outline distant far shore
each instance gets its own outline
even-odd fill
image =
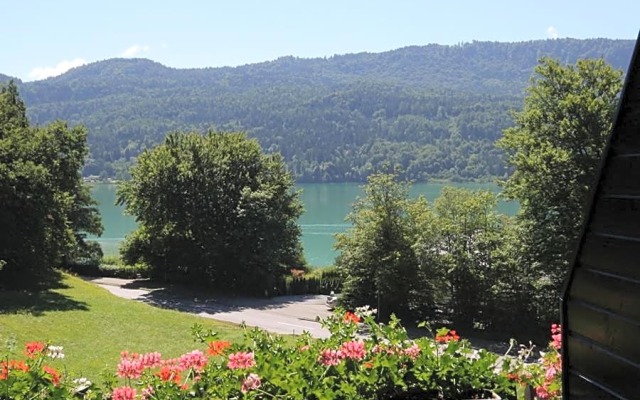
[[[466,180],[452,180],[435,178],[424,181],[412,181],[411,184],[425,184],[429,183],[438,184],[453,184],[476,183],[480,184],[491,183],[497,183],[501,178],[493,178]],[[111,178],[100,178],[96,176],[83,177],[83,182],[91,184],[118,184],[124,180]],[[364,185],[367,181],[355,181],[333,182],[312,182],[296,181],[295,184],[321,184],[325,185],[336,184],[359,184]]]

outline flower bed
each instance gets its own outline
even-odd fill
[[[101,388],[82,378],[72,380],[48,364],[51,359],[63,357],[62,348],[38,343],[28,343],[22,359],[7,357],[0,364],[0,399],[108,399],[119,400],[148,399],[332,399],[424,399],[465,399],[493,398],[516,399],[518,388],[526,384],[534,385],[539,399],[560,398],[559,327],[553,326],[554,340],[540,362],[528,365],[524,361],[532,355],[533,347],[522,347],[518,357],[502,356],[483,350],[474,349],[454,331],[444,328],[436,331],[434,337],[411,340],[396,318],[386,325],[376,324],[370,310],[363,308],[353,313],[338,312],[323,322],[332,334],[328,339],[316,340],[305,334],[292,341],[257,329],[246,329],[244,343],[232,343],[216,340],[215,333],[194,326],[194,335],[203,347],[178,357],[168,359],[155,352],[143,354],[124,352],[112,378]],[[366,328],[366,335],[361,334],[363,324]]]

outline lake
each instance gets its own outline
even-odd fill
[[[363,195],[362,184],[356,183],[342,183],[338,184],[300,184],[296,187],[302,191],[301,199],[304,205],[305,211],[299,220],[302,228],[302,240],[305,256],[309,264],[315,266],[325,266],[333,264],[337,252],[333,250],[334,234],[346,231],[351,225],[344,220],[346,216],[351,210],[352,204],[356,198]],[[123,209],[115,205],[116,191],[116,185],[110,184],[97,184],[92,187],[92,194],[99,203],[99,210],[102,216],[104,228],[104,234],[97,240],[101,245],[105,254],[117,254],[119,246],[124,237],[136,227],[136,223],[133,217],[123,214]],[[488,183],[484,184],[476,183],[422,183],[413,185],[410,194],[413,198],[421,194],[431,201],[438,197],[443,187],[447,185],[472,189],[479,189],[490,190],[497,193],[501,190],[496,184]],[[498,208],[500,212],[511,215],[517,213],[518,205],[513,202],[501,202]]]

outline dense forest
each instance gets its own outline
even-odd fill
[[[163,141],[168,132],[192,130],[244,131],[256,138],[267,152],[281,152],[298,182],[364,181],[370,173],[387,164],[401,171],[401,177],[422,181],[429,179],[470,180],[503,177],[508,173],[502,154],[494,145],[504,129],[514,124],[509,110],[520,109],[529,78],[540,57],[549,56],[563,63],[575,63],[576,59],[602,57],[617,69],[626,68],[634,44],[632,40],[588,39],[557,39],[514,43],[476,42],[452,46],[434,45],[408,47],[382,53],[363,53],[312,59],[285,57],[273,61],[231,68],[175,69],[144,59],[111,59],[76,68],[58,77],[27,83],[16,81],[28,108],[28,114],[33,124],[42,125],[57,119],[85,125],[89,130],[88,140],[90,153],[83,174],[126,179],[129,167],[143,150]],[[0,83],[11,79],[0,74]]]

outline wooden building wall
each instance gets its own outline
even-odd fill
[[[581,242],[577,250],[574,264],[563,298],[563,393],[565,399],[640,399],[640,58],[639,37],[628,71],[617,116],[601,169],[600,179],[594,194]]]

